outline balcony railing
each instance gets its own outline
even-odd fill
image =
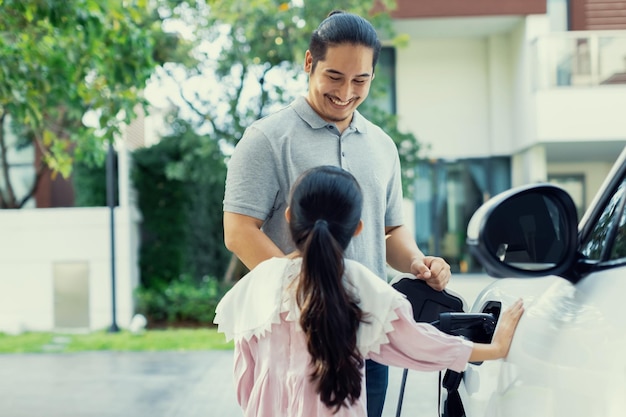
[[[614,31],[591,32],[577,32],[555,33],[538,37],[533,44],[533,52],[534,83],[535,89],[570,87],[582,87],[620,84],[626,86],[626,31]]]

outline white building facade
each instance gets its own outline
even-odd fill
[[[454,272],[478,272],[481,268],[467,253],[464,241],[467,222],[476,208],[489,197],[510,187],[537,182],[555,182],[569,191],[582,214],[626,142],[626,5],[616,2],[611,10],[595,10],[593,2],[572,0],[462,2],[447,0],[433,3],[400,1],[394,15],[396,32],[409,35],[408,46],[395,49],[395,102],[402,128],[412,132],[426,148],[416,178],[415,224],[418,243],[428,252],[448,258]],[[570,30],[577,25],[585,30]]]

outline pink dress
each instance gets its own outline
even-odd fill
[[[293,294],[295,285],[290,285],[297,277],[300,269],[301,259],[273,258],[262,263],[242,279],[226,294],[217,307],[215,321],[228,340],[235,339],[234,375],[237,398],[245,417],[366,417],[365,388],[364,379],[361,399],[347,408],[342,406],[336,414],[321,402],[310,379],[310,358],[306,347],[304,335],[298,324],[299,312]],[[404,296],[356,261],[346,260],[345,284],[360,300],[359,306],[368,316],[369,323],[361,324],[357,336],[357,347],[364,358],[392,366],[424,371],[450,369],[460,372],[464,370],[473,346],[472,342],[442,333],[431,325],[414,321],[411,306]]]

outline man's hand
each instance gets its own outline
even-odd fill
[[[429,286],[438,291],[442,291],[447,285],[451,277],[450,265],[443,259],[439,257],[429,256],[424,256],[424,257],[413,260],[411,264],[411,273],[415,275],[418,279],[424,280]]]
[[[418,247],[410,231],[404,226],[398,226],[396,227],[386,227],[385,232],[387,236],[386,241],[386,258],[389,265],[393,268],[401,272],[408,272],[425,281],[429,286],[438,291],[443,291],[451,278],[450,266],[445,260],[439,257],[429,256],[425,256]]]

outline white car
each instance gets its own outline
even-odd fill
[[[491,313],[497,318],[499,312],[521,297],[525,303],[525,312],[518,326],[509,355],[504,360],[468,365],[459,387],[462,409],[459,414],[470,417],[485,416],[512,417],[626,417],[626,312],[623,299],[626,292],[626,149],[620,156],[589,208],[578,225],[574,202],[563,189],[547,184],[530,185],[513,189],[494,197],[477,210],[468,226],[468,242],[470,249],[491,276],[501,278],[484,289],[474,303],[471,313]]]

